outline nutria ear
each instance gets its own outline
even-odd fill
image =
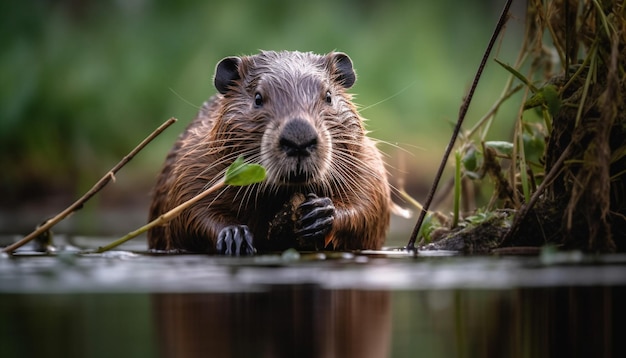
[[[352,87],[356,80],[356,75],[353,68],[352,61],[347,54],[339,52],[329,54],[333,65],[331,68],[333,68],[335,72],[337,81],[345,88],[349,88]]]
[[[228,57],[223,59],[217,64],[215,72],[214,83],[215,86],[218,91],[223,94],[227,93],[236,80],[240,79],[239,68],[242,61],[240,57]]]

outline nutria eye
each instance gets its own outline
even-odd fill
[[[331,104],[332,104],[332,97],[330,91],[327,91],[326,94],[326,98],[325,96],[326,103]]]
[[[263,104],[263,98],[261,94],[260,93],[256,93],[255,95],[254,104],[257,108],[262,106]]]

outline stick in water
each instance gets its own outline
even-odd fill
[[[452,136],[448,144],[432,185],[411,235],[408,243],[405,249],[409,251],[416,251],[415,244],[419,231],[432,202],[435,193],[444,169],[462,126],[464,120],[472,98],[477,85],[492,49],[496,39],[500,33],[507,19],[508,13],[512,0],[507,0],[482,59],[469,92],[465,98],[461,106],[459,116],[455,125]]]
[[[205,197],[210,194],[223,187],[225,183],[223,179],[208,189],[169,211],[161,215],[154,220],[136,230],[130,232],[121,238],[107,245],[98,248],[95,252],[100,253],[110,250],[146,232],[151,228],[162,225],[176,217],[184,210]]]
[[[178,120],[175,118],[170,118],[155,130],[138,145],[116,165],[99,180],[89,191],[59,214],[48,220],[34,231],[19,241],[3,249],[3,252],[10,253],[29,242],[51,228],[59,222],[81,208],[87,201],[104,187],[110,180],[115,178],[114,175],[151,141],[168,127]]]
[[[245,164],[243,157],[240,157],[229,166],[223,178],[219,181],[203,192],[163,214],[147,224],[136,230],[129,233],[123,237],[105,246],[99,247],[96,253],[102,253],[118,246],[146,232],[150,229],[164,224],[176,217],[184,210],[226,185],[237,186],[244,186],[260,182],[264,180],[266,175],[265,169],[261,166],[257,164]]]

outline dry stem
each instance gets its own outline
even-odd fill
[[[203,192],[163,214],[147,224],[129,233],[123,237],[107,245],[100,247],[96,251],[96,253],[102,253],[118,246],[144,233],[154,227],[162,225],[166,223],[181,214],[181,212],[205,197],[210,194],[223,187],[225,182],[223,177],[221,180]]]
[[[19,241],[3,249],[3,252],[10,253],[29,242],[51,228],[59,222],[81,208],[87,201],[104,187],[110,180],[115,178],[115,173],[121,169],[125,165],[140,151],[157,136],[176,121],[176,118],[170,118],[149,135],[116,165],[108,172],[85,194],[71,205],[54,217],[48,220],[34,231]]]
[[[432,202],[435,193],[442,176],[444,169],[457,138],[466,115],[475,90],[476,88],[494,44],[508,18],[508,13],[512,0],[507,0],[495,28],[479,66],[471,87],[461,106],[458,119],[454,128],[452,136],[446,149],[440,165],[436,174],[435,178],[419,216],[418,220],[413,230],[406,248],[407,250],[411,251],[415,250],[415,244],[419,231]]]

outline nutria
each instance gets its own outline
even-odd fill
[[[373,140],[367,137],[363,122],[346,90],[354,84],[356,77],[350,58],[345,54],[336,52],[325,55],[287,51],[283,52],[264,52],[251,56],[224,58],[216,67],[214,83],[219,93],[204,103],[196,118],[181,135],[168,155],[153,192],[150,220],[198,194],[220,179],[229,165],[241,155],[249,162],[258,163],[266,168],[267,176],[263,182],[243,187],[227,187],[197,203],[171,221],[148,232],[149,248],[159,250],[173,250],[241,255],[262,251],[275,251],[289,248],[350,250],[355,249],[379,249],[384,242],[390,218],[390,189],[384,164]]]

